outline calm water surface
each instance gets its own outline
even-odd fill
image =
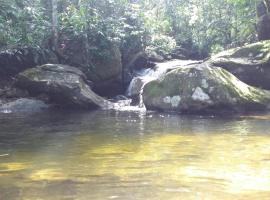
[[[270,200],[270,115],[222,117],[181,116],[155,113],[139,114],[140,113],[98,111],[89,113],[59,113],[53,112],[30,115],[0,115],[0,200],[104,200],[108,199],[131,200],[224,200],[240,199],[247,200],[251,199]]]

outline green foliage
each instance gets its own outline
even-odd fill
[[[84,37],[88,44],[86,47],[91,49],[93,45],[97,47],[96,51],[102,51],[102,48],[106,48],[106,43],[110,42],[118,44],[121,48],[126,49],[126,53],[130,53],[146,49],[156,51],[163,54],[169,53],[176,45],[184,48],[188,46],[196,47],[201,55],[207,56],[210,53],[256,41],[256,32],[255,28],[256,20],[256,4],[260,1],[242,0],[135,0],[58,0],[59,34],[60,40]],[[41,45],[51,34],[51,8],[50,1],[46,0],[0,0],[0,46],[15,45]]]
[[[49,24],[48,19],[44,13],[45,9],[40,6],[40,1],[30,0],[19,1],[13,0],[8,1],[2,0],[0,2],[0,46],[15,45],[27,45],[31,44],[34,45],[38,45],[42,42],[41,38],[45,38],[48,32],[48,28]]]
[[[173,48],[174,50],[176,46],[176,42],[175,39],[169,36],[163,35],[153,35],[148,45],[146,51],[150,51],[149,52],[153,51],[158,53],[162,55],[166,55],[168,53],[172,52]]]

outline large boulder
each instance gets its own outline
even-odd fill
[[[264,41],[248,45],[238,48],[228,50],[220,53],[212,57],[208,62],[210,65],[224,68],[236,76],[242,81],[250,85],[258,87],[265,89],[270,89],[270,40],[266,40],[268,41]]]
[[[107,41],[100,41],[100,43],[94,44],[89,44],[83,37],[79,37],[74,39],[70,40],[64,42],[64,48],[61,49],[62,53],[66,59],[65,64],[73,66],[78,68],[86,75],[89,80],[93,82],[93,90],[98,93],[102,95],[112,96],[118,94],[122,93],[122,65],[121,54],[120,50],[118,46]]]
[[[269,108],[270,102],[270,92],[253,87],[250,86],[242,82],[233,75],[222,68],[212,67],[204,63],[203,64],[188,66],[179,68],[168,73],[162,78],[152,81],[145,85],[143,93],[143,98],[146,108],[151,110],[172,111],[183,113],[210,113],[223,111],[226,112],[240,112],[256,110],[264,110]]]
[[[61,106],[66,106],[86,108],[97,108],[95,107],[106,108],[112,106],[112,103],[104,99],[93,92],[88,85],[85,76],[79,69],[65,65],[53,64],[49,64],[41,66],[35,68],[29,69],[19,74],[17,83],[16,85],[21,88],[26,89],[31,95],[36,96],[44,95],[48,96],[50,101],[57,104]]]

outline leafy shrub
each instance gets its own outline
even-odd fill
[[[171,53],[172,50],[176,47],[176,43],[175,39],[169,36],[163,35],[153,35],[146,49],[146,51],[150,51],[148,52],[154,51],[162,55],[165,55]]]

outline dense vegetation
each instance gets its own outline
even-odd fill
[[[255,0],[49,0],[0,0],[0,48],[6,48],[11,46],[36,45],[48,47],[63,48],[66,40],[71,40],[74,38],[81,38],[85,40],[88,49],[97,52],[102,52],[102,48],[105,48],[107,42],[112,42],[117,44],[128,53],[132,51],[145,50],[149,52],[154,51],[162,54],[166,54],[176,47],[183,48],[191,50],[204,57],[214,52],[256,41],[256,7],[258,2]]]

